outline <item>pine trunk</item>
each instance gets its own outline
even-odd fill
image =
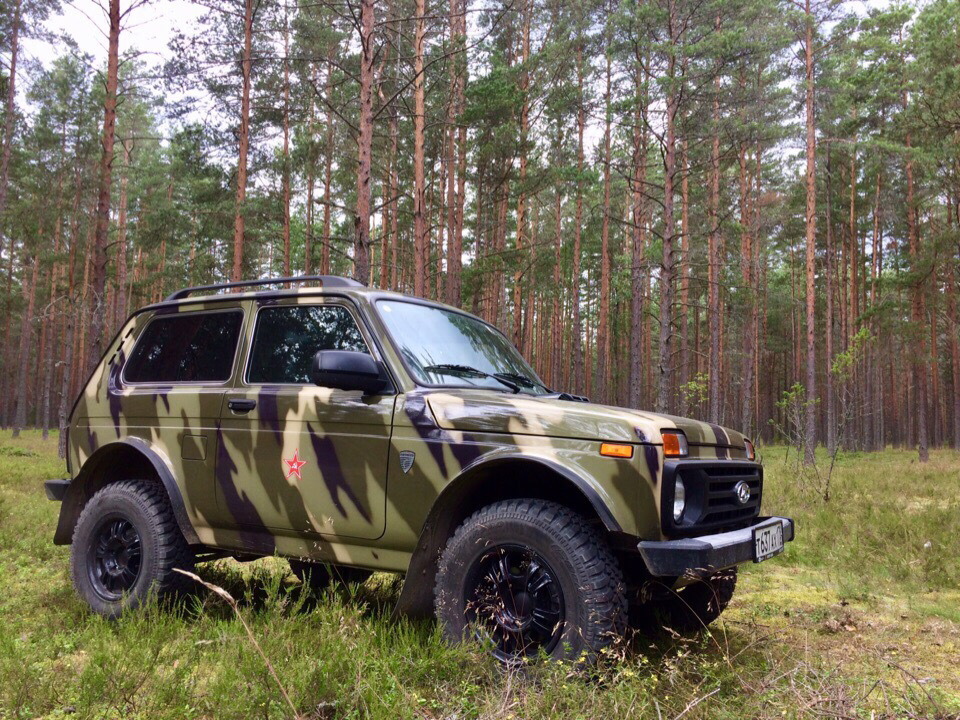
[[[88,374],[93,371],[104,350],[105,315],[106,255],[110,218],[112,174],[114,151],[118,73],[118,50],[120,27],[120,17],[119,0],[110,0],[109,11],[108,62],[102,138],[102,152],[100,161],[98,199],[92,258],[92,275],[88,298],[90,318],[90,324],[87,335],[87,353],[85,369]]]
[[[244,0],[244,47],[241,61],[242,89],[240,126],[238,134],[238,162],[234,228],[232,281],[241,281],[243,276],[243,260],[245,229],[245,209],[248,163],[252,52],[252,41],[254,14],[254,0]]]
[[[806,72],[806,234],[806,404],[804,438],[805,452],[804,461],[807,465],[815,462],[816,433],[816,373],[815,332],[815,281],[816,197],[815,168],[816,147],[815,128],[813,32],[813,18],[811,12],[810,0],[806,0],[805,66]]]
[[[373,70],[376,51],[374,39],[375,17],[375,0],[361,0],[360,39],[359,131],[358,136],[357,193],[354,221],[354,279],[362,283],[367,283],[369,274],[371,193],[371,173],[373,130],[373,96],[374,74]],[[417,0],[417,22],[419,41],[417,78],[422,88],[422,37],[424,0]],[[422,126],[423,116],[421,99],[421,111],[415,114]],[[422,212],[422,183],[420,188],[421,214]]]
[[[416,0],[415,34],[413,51],[414,55],[414,77],[413,81],[414,103],[414,246],[414,294],[420,297],[426,297],[426,278],[428,255],[425,204],[426,187],[425,182],[425,99],[424,70],[425,0]]]

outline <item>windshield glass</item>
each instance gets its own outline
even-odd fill
[[[408,302],[381,300],[376,303],[380,315],[414,379],[424,385],[457,385],[467,387],[480,387],[510,392],[515,391],[538,395],[548,392],[536,375],[506,338],[493,328],[473,317],[435,307]]]

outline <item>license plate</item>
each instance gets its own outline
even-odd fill
[[[753,529],[754,557],[754,562],[758,563],[773,557],[784,551],[783,527],[780,521]]]

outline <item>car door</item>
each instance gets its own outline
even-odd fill
[[[319,387],[309,382],[312,359],[318,350],[349,350],[369,353],[374,346],[366,335],[354,309],[346,301],[293,298],[285,302],[261,305],[249,330],[249,350],[244,371],[233,389],[228,391],[221,412],[216,476],[220,514],[236,527],[352,538],[376,539],[384,531],[388,455],[395,396],[391,389],[376,395]]]
[[[101,429],[100,442],[137,438],[161,455],[169,465],[179,485],[192,524],[200,533],[216,510],[214,486],[214,454],[212,450],[223,397],[234,373],[235,361],[244,320],[244,313],[239,303],[224,302],[205,308],[188,308],[172,313],[159,312],[149,319],[125,359],[124,344],[110,363],[107,392],[107,418],[90,420],[91,432],[98,432],[97,425],[106,422],[110,427]]]

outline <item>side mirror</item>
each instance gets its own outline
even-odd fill
[[[376,360],[369,354],[355,351],[321,350],[314,356],[311,368],[311,381],[319,386],[349,391],[359,390],[366,394],[372,394],[383,390],[387,383]]]

